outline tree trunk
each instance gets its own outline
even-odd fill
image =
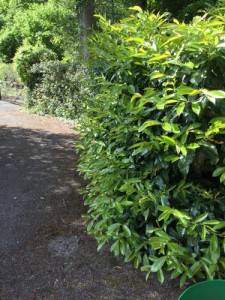
[[[90,34],[91,30],[95,28],[96,24],[96,19],[94,16],[95,11],[94,4],[94,0],[88,0],[85,6],[83,7],[81,15],[81,35],[83,51],[83,56],[84,60],[88,61],[89,58],[88,55],[87,45],[86,44],[88,35]]]
[[[92,0],[88,0],[86,4],[83,8],[82,13],[82,26],[84,30],[89,31],[93,28],[95,27],[96,23],[96,18],[94,16],[95,11],[94,8],[94,1]]]

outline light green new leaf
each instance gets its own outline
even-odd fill
[[[176,111],[179,117],[183,112],[185,107],[185,103],[183,102],[181,103],[180,103],[176,109]]]
[[[189,95],[193,93],[194,92],[196,91],[192,88],[187,86],[179,86],[181,87],[177,88],[177,93],[180,95]]]
[[[201,111],[201,105],[200,104],[196,102],[192,102],[192,109],[195,114],[199,115]]]
[[[181,38],[183,38],[183,36],[181,35],[176,35],[178,36],[174,36],[168,39],[166,42],[162,44],[160,48],[165,46],[165,45],[170,43],[171,42]]]
[[[133,37],[126,39],[126,42],[132,42],[132,41],[140,43],[144,43],[145,42],[144,39],[137,37]]]
[[[174,139],[164,135],[161,136],[161,137],[164,142],[170,145],[174,145],[172,146],[176,145],[176,141]]]
[[[158,72],[153,72],[151,76],[151,79],[156,79],[161,78],[165,76],[165,74]]]
[[[141,7],[137,6],[134,6],[129,8],[131,10],[142,12],[143,11]]]
[[[212,90],[210,91],[206,90],[202,90],[202,91],[206,96],[210,96],[211,97],[220,99],[225,98],[225,91],[219,90]]]
[[[199,148],[200,146],[196,143],[192,143],[188,145],[187,148],[192,150],[195,149]]]

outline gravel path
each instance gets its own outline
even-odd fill
[[[18,106],[0,101],[0,300],[90,300],[149,300],[176,300],[180,292],[177,282],[166,280],[165,284],[160,285],[154,276],[147,283],[143,274],[130,264],[124,264],[122,257],[115,257],[106,249],[100,252],[96,251],[96,241],[86,233],[81,216],[85,211],[80,194],[80,191],[84,185],[82,179],[76,171],[76,164],[78,159],[75,153],[73,144],[76,139],[78,133],[71,129],[69,125],[51,117],[37,116],[20,111]]]

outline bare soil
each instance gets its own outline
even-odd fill
[[[177,281],[170,281],[168,277],[162,286],[153,275],[146,283],[145,274],[133,268],[132,264],[123,264],[123,257],[116,257],[106,248],[97,253],[97,245],[94,239],[86,233],[86,229],[82,220],[82,214],[86,211],[80,192],[85,185],[81,176],[77,173],[76,168],[78,158],[74,150],[74,142],[78,137],[78,132],[74,131],[69,125],[51,117],[38,116],[19,111],[17,106],[0,101],[0,300],[7,300],[133,300],[176,300],[181,293]]]

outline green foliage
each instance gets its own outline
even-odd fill
[[[181,9],[178,15],[178,18],[182,20],[188,21],[192,20],[194,16],[199,15],[203,15],[212,7],[219,1],[215,0],[209,0],[207,1],[203,0],[200,0],[196,1],[192,1],[186,6]]]
[[[201,15],[208,11],[210,7],[212,7],[219,1],[217,0],[204,0],[206,1],[200,0],[149,0],[148,3],[148,9],[156,11],[166,12],[170,12],[172,16],[177,18],[180,20],[190,21],[195,16],[200,14]]]
[[[18,82],[19,84],[19,79],[16,73],[15,72],[15,71],[12,64],[7,64],[1,63],[0,66],[0,80],[11,82]]]
[[[28,88],[32,89],[37,82],[38,82],[40,78],[40,74],[31,72],[32,65],[42,62],[50,60],[57,60],[58,57],[57,57],[56,53],[42,45],[38,45],[34,46],[30,45],[26,45],[28,46],[23,46],[19,48],[14,58],[14,63],[15,69],[22,83],[24,83]]]
[[[100,17],[101,32],[93,35],[90,48],[91,66],[95,71],[96,79],[96,96],[86,100],[87,111],[81,123],[81,138],[77,148],[81,154],[80,170],[89,181],[86,192],[85,203],[89,208],[86,218],[89,233],[94,234],[101,249],[106,242],[111,242],[111,249],[115,255],[123,254],[127,262],[131,261],[149,276],[151,272],[156,272],[161,283],[164,279],[163,269],[170,271],[172,280],[180,275],[181,286],[189,279],[205,278],[209,279],[225,277],[225,187],[225,137],[225,84],[223,72],[225,65],[224,35],[225,15],[207,19],[196,17],[191,24],[168,23],[165,15],[157,15],[145,13],[140,8],[134,7],[137,13],[124,20],[119,24],[110,25],[104,18]]]
[[[120,20],[121,19],[127,17],[125,16],[129,16],[129,10],[128,8],[134,5],[137,5],[138,0],[115,0],[111,1],[99,0],[95,2],[96,13],[106,16],[106,18],[112,22],[115,22]]]
[[[49,114],[64,118],[73,119],[77,118],[81,114],[82,103],[84,99],[90,96],[88,85],[88,74],[84,67],[80,63],[70,62],[64,63],[57,61],[51,61],[47,62],[43,62],[33,66],[30,73],[33,78],[39,76],[39,82],[31,92],[27,101],[27,105],[33,112],[37,112],[45,114]]]
[[[16,29],[15,31],[10,29],[11,28],[7,28],[1,33],[0,38],[0,58],[3,62],[8,63],[10,63],[16,52],[18,47],[20,46],[22,42],[22,38],[21,36],[17,34]]]
[[[77,45],[78,28],[77,19],[72,9],[68,8],[53,0],[50,0],[45,3],[29,3],[29,6],[20,5],[10,6],[8,8],[3,14],[5,19],[0,32],[0,58],[5,62],[11,62],[16,52],[18,47],[28,43],[34,46],[41,43],[51,50],[55,52],[58,56],[62,58],[66,50],[70,49],[74,49]],[[0,12],[3,8],[0,5]]]

